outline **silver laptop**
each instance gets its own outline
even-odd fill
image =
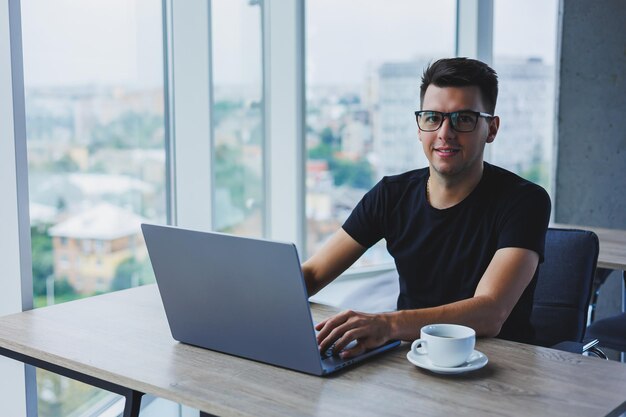
[[[181,342],[315,375],[327,374],[363,360],[399,345],[400,341],[393,341],[352,359],[343,359],[335,355],[321,355],[319,351],[305,285],[296,248],[293,244],[233,236],[225,234],[195,231],[169,226],[142,224],[142,229],[173,338]]]

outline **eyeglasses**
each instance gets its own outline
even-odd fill
[[[470,132],[474,130],[477,124],[479,117],[489,118],[493,118],[494,116],[486,113],[467,110],[452,112],[448,113],[435,111],[426,110],[424,111],[416,111],[415,114],[419,129],[426,132],[433,132],[438,130],[442,125],[445,118],[449,117],[451,123],[452,129],[458,132]]]

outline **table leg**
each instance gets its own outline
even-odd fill
[[[138,417],[139,415],[141,403],[141,399],[144,394],[140,392],[133,390],[129,389],[125,396],[125,405],[124,410],[123,417]]]
[[[85,374],[81,372],[66,368],[52,363],[1,347],[0,348],[0,355],[64,376],[123,396],[126,398],[123,417],[138,417],[141,403],[141,399],[144,394],[142,392]]]

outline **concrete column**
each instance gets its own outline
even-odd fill
[[[559,70],[560,82],[558,89],[558,130],[555,199],[554,205],[556,222],[571,223],[626,229],[626,24],[626,5],[623,0],[600,0],[592,4],[585,0],[561,0],[562,23]]]
[[[585,0],[561,0],[560,9],[561,24],[559,74],[560,81],[557,92],[558,131],[557,136],[554,214],[556,222],[578,224],[626,230],[626,27],[626,5],[623,0],[600,0],[593,2]],[[618,313],[621,307],[621,284],[618,274],[613,273],[602,288],[597,313],[597,318]]]

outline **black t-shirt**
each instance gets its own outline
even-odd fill
[[[549,197],[544,189],[508,171],[485,162],[482,178],[476,188],[461,202],[453,207],[441,210],[432,207],[426,199],[426,184],[429,174],[428,167],[393,176],[385,177],[363,197],[344,224],[343,229],[362,246],[371,247],[383,237],[399,271],[400,291],[397,305],[398,309],[413,309],[437,306],[472,297],[483,274],[498,249],[509,247],[525,248],[536,252],[543,262],[545,236],[548,225],[551,206]],[[503,326],[498,337],[525,342],[532,341],[533,333],[529,320],[537,276],[537,272]]]

